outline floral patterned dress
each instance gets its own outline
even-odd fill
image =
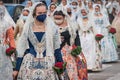
[[[94,22],[93,20],[94,24],[94,30],[95,30],[97,34],[101,34],[105,36],[104,37],[101,41],[100,43],[101,45],[102,58],[102,62],[111,62],[119,60],[118,59],[118,55],[116,49],[116,48],[112,39],[112,36],[110,35],[107,27],[109,26],[109,22],[105,16],[100,16],[102,17],[94,17]]]
[[[76,57],[72,56],[71,54],[72,46],[70,46],[70,35],[68,30],[66,30],[62,32],[61,35],[61,36],[63,39],[61,46],[61,49],[64,63],[65,62],[67,62],[66,70],[69,78],[69,80],[88,80],[87,71],[87,67],[86,60],[82,52]],[[77,35],[75,42],[76,40],[75,44],[77,45],[80,45],[78,36]]]

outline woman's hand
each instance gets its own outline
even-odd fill
[[[19,71],[13,71],[13,80],[17,80],[18,72]]]

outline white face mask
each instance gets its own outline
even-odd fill
[[[25,21],[27,20],[27,16],[23,16],[22,18],[24,22]]]
[[[77,9],[77,6],[72,6],[73,9]]]
[[[54,20],[55,23],[59,25],[63,23],[64,20]]]
[[[101,14],[101,12],[95,12],[96,16],[97,15]]]
[[[85,16],[82,16],[83,19],[88,18],[86,14]]]

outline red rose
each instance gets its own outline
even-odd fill
[[[53,68],[57,73],[59,75],[63,73],[66,67],[66,64],[68,63],[64,62],[59,62],[55,63],[55,64]]]
[[[95,37],[96,41],[100,41],[104,36],[101,34],[97,34]]]
[[[65,63],[61,62],[57,62],[56,64],[55,62],[55,67],[62,69],[63,69],[63,64]]]
[[[76,45],[72,45],[72,50],[76,49],[78,47]]]
[[[116,29],[114,28],[110,28],[109,33],[115,34],[116,33]]]
[[[9,57],[10,56],[15,52],[15,48],[11,47],[7,49],[6,48],[6,53]]]

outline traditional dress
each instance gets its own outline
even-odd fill
[[[92,25],[89,19],[86,21],[82,21],[84,20],[79,18],[78,20],[77,20],[80,27],[79,32],[80,39],[81,43],[82,50],[85,56],[87,63],[87,69],[90,70],[94,71],[98,71],[102,70],[102,58],[100,49],[98,48],[98,44],[96,43],[94,33],[92,29]]]
[[[115,17],[115,18],[112,23],[112,27],[116,28],[116,32],[117,32],[115,35],[117,43],[117,45],[120,45],[120,35],[119,37],[120,31],[120,9],[119,12],[118,13]],[[120,6],[118,7],[120,8]]]
[[[16,24],[15,31],[15,37],[17,40],[20,36],[22,32],[23,28],[23,27],[25,23],[23,20],[24,19],[19,19]]]
[[[62,43],[61,44],[61,49],[64,63],[65,62],[67,62],[66,70],[68,74],[69,80],[88,80],[87,71],[86,59],[85,58],[82,52],[76,57],[72,56],[71,53],[72,47],[71,45],[72,41],[72,37],[74,41],[75,39],[75,43],[72,43],[79,46],[80,46],[79,38],[78,34],[76,38],[73,38],[73,36],[74,34],[71,35],[71,33],[75,33],[72,31],[72,27],[70,30],[70,23],[68,26],[64,27],[59,27],[59,31],[61,36],[61,41],[63,39]]]
[[[93,26],[96,34],[102,34],[104,37],[101,41],[100,45],[101,43],[101,48],[103,60],[103,62],[107,62],[116,61],[118,60],[118,55],[114,44],[111,36],[108,32],[108,28],[107,28],[109,25],[109,23],[106,17],[107,16],[98,16],[100,17],[94,16],[94,22],[93,20],[94,24]]]
[[[10,47],[8,46],[15,48],[14,33],[12,28],[9,23],[10,22],[7,22],[4,18],[3,20],[4,16],[3,17],[4,13],[5,15],[4,10],[5,12],[4,7],[0,6],[0,18],[1,16],[0,23],[0,80],[13,80],[12,74],[13,70],[12,61],[11,63],[10,57],[6,55],[6,49]],[[3,15],[1,15],[2,12]]]
[[[57,76],[52,67],[54,66],[55,62],[62,62],[62,58],[59,47],[59,43],[58,39],[59,35],[57,35],[57,30],[52,28],[52,25],[49,29],[50,30],[53,29],[53,31],[53,33],[49,34],[47,32],[48,30],[45,32],[33,32],[32,27],[33,25],[31,24],[29,28],[27,34],[26,32],[24,33],[23,31],[23,35],[20,35],[23,37],[19,38],[25,40],[25,43],[19,43],[21,44],[25,44],[23,45],[18,45],[18,56],[16,70],[19,70],[19,74],[17,80],[38,80],[36,79],[45,80],[58,80]],[[26,47],[26,49],[24,46],[25,50],[24,48],[25,51],[22,51],[25,53],[21,56],[20,57],[19,50],[24,49],[21,47],[25,45]],[[50,37],[48,39],[48,36],[52,36]],[[26,45],[28,45],[28,50],[27,47],[27,46]],[[53,43],[54,45],[51,44]],[[55,53],[54,51],[55,48]],[[28,34],[30,35],[27,35]],[[50,48],[51,47],[53,48]]]

